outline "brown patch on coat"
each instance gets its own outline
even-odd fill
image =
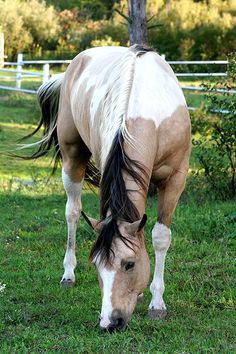
[[[191,124],[187,108],[183,106],[179,106],[171,116],[163,120],[159,127],[156,127],[155,122],[151,119],[146,119],[139,117],[135,119],[128,119],[126,124],[129,132],[136,142],[135,149],[129,144],[125,143],[124,148],[130,158],[138,161],[144,166],[150,179],[146,181],[148,186],[151,181],[159,187],[163,187],[168,179],[177,171],[181,171],[186,178],[188,167],[188,161],[191,148]],[[142,216],[145,209],[146,197],[147,191],[142,191],[133,180],[126,176],[126,183],[127,189],[131,191],[132,199]]]

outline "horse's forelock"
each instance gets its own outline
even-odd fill
[[[135,245],[130,238],[128,238],[121,234],[116,220],[112,219],[111,219],[106,223],[104,223],[104,225],[99,233],[98,237],[93,247],[92,248],[90,255],[90,259],[91,261],[98,260],[99,263],[104,264],[111,264],[115,256],[114,251],[112,248],[113,240],[114,242],[115,238],[119,238],[127,247],[133,250]]]

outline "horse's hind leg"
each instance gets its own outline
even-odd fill
[[[163,299],[164,287],[164,270],[166,254],[171,242],[171,235],[170,226],[173,212],[174,212],[176,205],[185,185],[186,173],[178,171],[171,176],[165,184],[159,189],[158,204],[158,216],[157,221],[152,231],[152,236],[153,246],[155,253],[155,267],[153,280],[150,286],[150,288],[152,295],[152,299],[149,308],[149,316],[152,318],[160,319],[166,316],[166,307]],[[186,172],[186,167],[181,170]]]
[[[75,246],[76,238],[76,228],[82,207],[81,202],[81,194],[85,173],[86,166],[91,154],[81,139],[77,130],[74,125],[72,119],[69,120],[67,115],[66,125],[65,120],[58,118],[58,134],[60,149],[62,156],[63,165],[62,172],[62,180],[67,195],[66,212],[65,211],[68,229],[67,247],[64,259],[64,273],[61,282],[61,286],[73,286],[75,282],[75,277],[74,270],[76,266]]]

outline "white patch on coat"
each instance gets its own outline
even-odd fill
[[[71,98],[71,102],[72,112],[76,113],[78,104],[78,95],[80,94],[79,90],[81,85],[84,84],[85,81],[89,80],[90,77],[91,79],[91,73],[89,67],[86,67],[84,70],[75,82],[73,87],[72,89]]]
[[[91,87],[95,86],[96,82],[96,76],[91,74],[87,82],[86,89],[86,94],[90,89]]]
[[[156,53],[149,52],[138,58],[136,60],[135,72],[133,85],[130,97],[128,112],[127,116],[134,119],[140,117],[153,120],[158,128],[163,120],[171,116],[179,106],[186,106],[186,102],[182,91],[172,70],[166,62]],[[158,62],[162,61],[162,65]],[[165,66],[166,70],[162,67]]]
[[[101,278],[103,286],[103,291],[102,306],[100,318],[100,327],[103,328],[107,328],[111,322],[110,320],[112,313],[113,309],[112,304],[112,291],[114,280],[117,271],[109,270],[104,266],[100,264],[97,268],[97,269]]]
[[[150,290],[152,294],[152,299],[149,308],[152,309],[165,310],[166,308],[165,304],[163,300],[164,286],[164,272],[165,260],[166,254],[171,242],[171,230],[166,226],[157,222],[154,227],[152,231],[152,235],[153,245],[155,253],[155,267],[153,280],[150,286]]]
[[[92,125],[93,125],[95,117],[96,114],[99,106],[101,102],[103,102],[107,91],[108,89],[106,84],[102,84],[99,89],[95,90],[95,91],[92,98],[90,106],[90,116]]]

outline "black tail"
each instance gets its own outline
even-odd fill
[[[20,141],[22,141],[33,136],[43,127],[43,136],[40,140],[35,143],[31,144],[26,144],[21,148],[34,147],[38,148],[31,155],[25,156],[17,156],[28,160],[32,159],[36,159],[46,155],[50,152],[52,152],[53,159],[54,163],[52,173],[56,171],[58,164],[61,159],[61,155],[58,142],[57,131],[57,123],[59,103],[61,85],[63,80],[64,74],[59,75],[40,86],[37,96],[41,112],[41,118],[36,128],[33,132],[26,136]],[[85,180],[95,186],[99,186],[100,180],[100,175],[98,171],[91,160],[86,167]]]
[[[58,142],[57,133],[56,129],[57,123],[58,112],[60,91],[63,76],[61,75],[54,78],[42,85],[40,87],[37,94],[39,104],[41,112],[41,118],[36,128],[33,132],[21,139],[21,142],[35,135],[40,129],[42,127],[44,128],[43,132],[43,136],[40,140],[35,143],[31,144],[25,144],[22,148],[34,147],[38,148],[30,155],[24,156],[18,156],[26,160],[35,159],[46,155],[53,150],[53,158],[54,162],[53,173],[54,173],[59,162],[61,158]]]

